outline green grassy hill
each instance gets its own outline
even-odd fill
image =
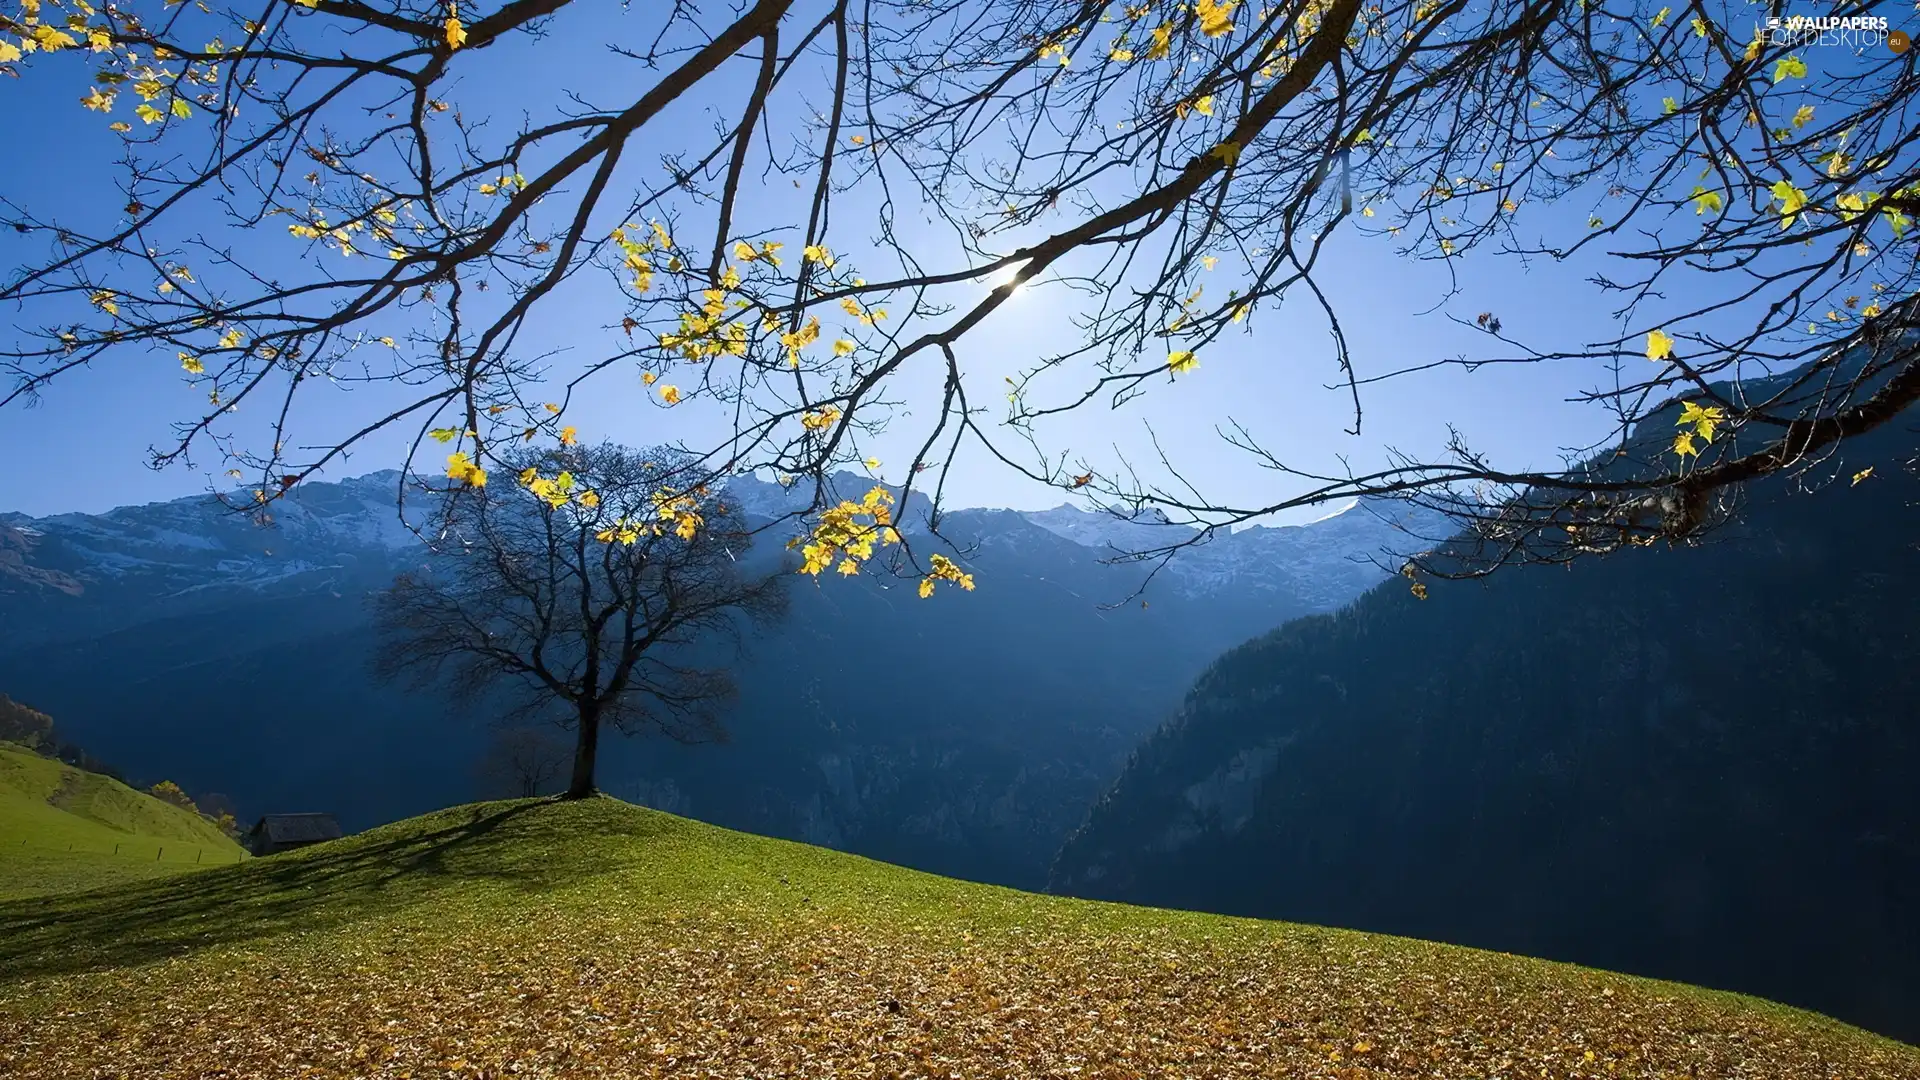
[[[601,798],[575,803],[525,801],[460,807],[292,853],[114,890],[0,905],[0,1075],[25,1078],[105,1075],[403,1077],[1070,1077],[1511,1078],[1722,1077],[1917,1080],[1920,1051],[1802,1012],[1742,997],[1486,952],[1364,934],[1045,897],[940,878],[798,844],[749,837]]]
[[[0,743],[0,899],[68,892],[165,875],[208,864],[231,863],[243,857],[242,849],[207,820],[104,776],[75,768],[8,743]]]

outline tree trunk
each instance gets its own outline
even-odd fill
[[[579,710],[578,736],[571,783],[565,795],[567,799],[585,798],[595,793],[594,777],[599,729],[598,707],[582,705]]]

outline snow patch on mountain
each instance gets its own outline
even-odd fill
[[[1213,594],[1229,589],[1289,592],[1320,610],[1340,605],[1380,580],[1409,555],[1431,548],[1448,533],[1444,516],[1386,500],[1357,500],[1314,522],[1299,525],[1249,526],[1233,531],[1220,530],[1203,537],[1199,527],[1172,523],[1152,506],[1130,515],[1103,509],[1086,510],[1070,505],[1022,514],[1028,521],[1116,562],[1138,561],[1149,567],[1175,547],[1161,574],[1186,593]]]
[[[0,515],[0,526],[13,535],[0,571],[14,585],[54,586],[65,592],[109,585],[137,589],[149,597],[179,596],[216,587],[263,589],[328,587],[343,574],[394,570],[422,545],[396,506],[402,474],[389,470],[341,481],[304,483],[270,506],[271,522],[263,525],[208,496],[119,508],[104,514]],[[1042,552],[1041,531],[1082,549],[1088,559],[1138,567],[1142,576],[1153,572],[1155,587],[1205,599],[1231,592],[1321,611],[1338,607],[1382,579],[1408,554],[1431,547],[1445,529],[1442,518],[1389,501],[1360,499],[1310,524],[1244,527],[1203,537],[1193,526],[1175,524],[1156,506],[1129,513],[1064,505],[1043,511],[957,510],[948,515],[951,525],[966,524],[975,549]],[[777,528],[797,533],[815,494],[810,484],[781,485],[745,475],[730,478],[723,491],[751,522],[791,519]],[[895,506],[895,520],[904,533],[924,536],[932,503],[916,490],[906,507]],[[859,500],[879,481],[853,472],[829,476],[828,498]],[[406,516],[418,522],[429,515],[427,497],[409,491]],[[1178,548],[1162,567],[1159,555]]]

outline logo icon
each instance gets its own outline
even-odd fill
[[[1888,34],[1887,42],[1892,51],[1896,54],[1904,54],[1911,45],[1911,39],[1909,34],[1902,30],[1895,30]]]

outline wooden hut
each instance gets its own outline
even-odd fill
[[[331,815],[323,813],[296,813],[292,814],[271,814],[261,817],[247,835],[248,847],[255,856],[262,856],[339,838],[343,835],[341,828]]]

